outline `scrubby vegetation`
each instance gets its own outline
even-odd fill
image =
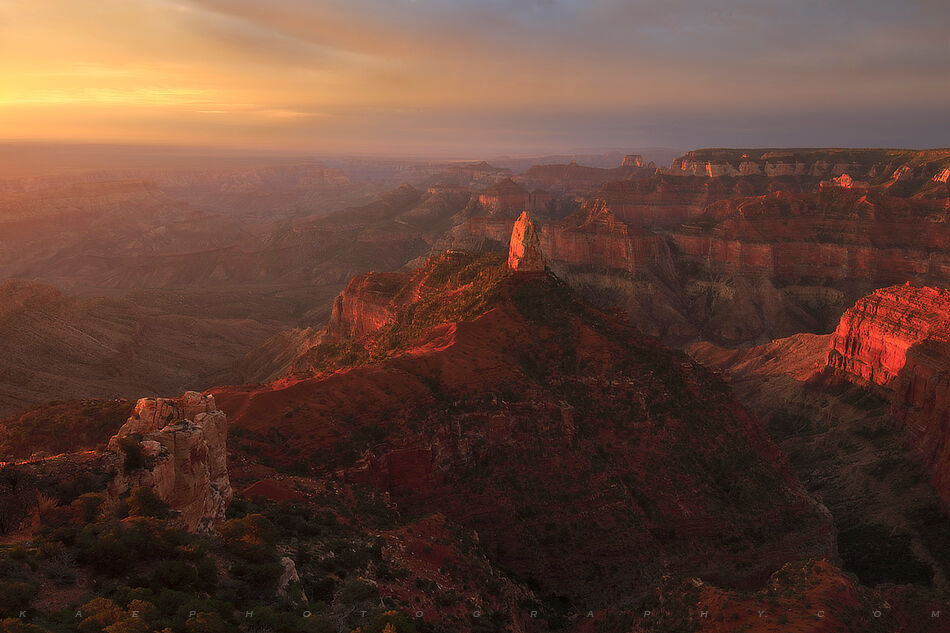
[[[846,568],[853,571],[865,585],[872,586],[887,582],[906,583],[922,585],[930,585],[933,578],[933,569],[917,557],[911,549],[911,538],[905,534],[893,533],[893,530],[881,525],[870,524],[857,526],[840,531],[838,539],[840,554]]]
[[[102,496],[88,492],[61,511],[58,521],[45,525],[34,541],[0,547],[0,633],[159,633],[324,632],[359,630],[363,633],[413,633],[426,630],[378,595],[375,585],[360,578],[370,567],[384,568],[379,542],[344,524],[334,512],[313,513],[312,509],[290,504],[234,502],[227,519],[211,534],[195,535],[173,527],[163,519],[168,509],[149,489],[137,489],[119,507],[109,507]],[[295,558],[299,580],[281,588],[282,556]]]
[[[81,400],[83,401],[53,402],[0,421],[0,460],[7,456],[20,459],[27,458],[37,452],[51,454],[99,448],[103,447],[129,416],[133,404],[126,400]]]

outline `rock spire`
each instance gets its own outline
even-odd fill
[[[520,273],[543,273],[545,269],[545,263],[541,248],[539,233],[527,212],[523,212],[515,223],[511,236],[508,263],[509,270]]]

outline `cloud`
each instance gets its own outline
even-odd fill
[[[165,120],[166,134],[256,143],[270,131],[274,139],[297,126],[286,142],[345,145],[347,137],[364,144],[373,138],[403,144],[416,137],[419,147],[486,139],[565,143],[639,135],[663,145],[657,134],[713,137],[712,124],[738,137],[751,128],[766,136],[782,121],[820,122],[820,112],[839,122],[843,111],[866,123],[867,113],[911,111],[908,101],[928,106],[928,114],[950,106],[950,5],[942,1],[822,0],[401,0],[100,0],[92,4],[63,0],[0,0],[0,121],[6,129],[30,129],[27,105],[43,105],[33,116],[32,128],[57,133],[95,135],[157,131]],[[56,104],[81,106],[74,112],[56,117]],[[935,119],[930,134],[947,135],[946,125]],[[104,115],[125,107],[118,119]]]

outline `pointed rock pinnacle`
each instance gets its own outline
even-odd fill
[[[539,234],[527,212],[523,212],[515,223],[511,237],[508,264],[509,271],[525,273],[537,273],[545,271],[545,263],[541,248]]]

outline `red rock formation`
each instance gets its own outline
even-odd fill
[[[580,211],[562,219],[546,221],[541,229],[541,244],[548,262],[570,281],[592,288],[591,297],[603,296],[613,305],[627,310],[646,331],[661,333],[674,345],[697,335],[726,345],[758,343],[803,331],[830,332],[845,308],[872,288],[910,281],[936,285],[950,283],[950,222],[945,199],[897,196],[879,187],[870,190],[835,187],[813,192],[794,192],[811,185],[793,178],[742,177],[712,178],[662,176],[644,180],[612,183],[586,202]],[[455,228],[448,243],[469,248],[482,239],[505,243],[514,223],[499,216],[473,216]],[[636,290],[617,277],[617,271],[635,272],[647,286]],[[602,271],[597,280],[566,277],[568,270]],[[688,214],[697,214],[667,235],[641,226],[674,226]],[[748,196],[775,186],[793,190]],[[649,295],[655,297],[644,310],[641,301]],[[658,324],[680,322],[672,331]]]
[[[626,270],[633,270],[635,266],[634,246],[631,240],[631,233],[637,234],[621,222],[603,205],[594,203],[588,206],[586,211],[546,229],[541,235],[545,253],[552,253],[552,258],[568,263],[578,265]]]
[[[879,290],[861,300],[844,314],[832,340],[826,366],[852,381],[882,388],[891,398],[894,415],[902,421],[909,443],[931,473],[936,490],[950,507],[950,290],[926,287],[918,288],[908,284]]]
[[[637,155],[626,156],[620,167],[609,169],[580,165],[576,163],[551,165],[534,165],[518,178],[529,187],[539,187],[562,194],[573,195],[582,195],[599,188],[611,182],[637,177],[645,177],[653,175],[656,166],[651,163],[645,166],[641,157]]]
[[[464,185],[470,184],[484,183],[488,182],[492,183],[504,178],[509,177],[511,173],[511,169],[497,168],[485,161],[462,165],[453,165],[445,170],[441,177],[458,183]]]
[[[335,298],[327,328],[326,341],[337,341],[356,336],[362,336],[378,329],[391,320],[393,316],[389,304],[393,295],[394,286],[398,287],[403,278],[395,273],[389,273],[360,275],[352,279],[344,291]]]
[[[665,241],[662,236],[628,225],[617,218],[602,201],[596,199],[586,204],[579,212],[558,221],[548,221],[539,229],[541,248],[548,262],[590,268],[613,269],[632,272],[644,271],[651,266],[672,267],[672,260]],[[477,216],[467,220],[452,231],[448,243],[454,246],[465,246],[484,239],[508,245],[514,226],[514,220],[491,216]]]
[[[845,189],[865,189],[869,188],[870,184],[868,181],[859,181],[844,173],[837,177],[829,180],[821,181],[820,185],[822,188],[827,187],[837,187]],[[905,169],[908,169],[905,165]]]
[[[545,261],[542,253],[540,239],[534,224],[527,212],[523,212],[514,225],[510,240],[508,263],[509,270],[520,273],[543,273],[545,269]]]
[[[550,260],[581,267],[641,272],[655,266],[660,268],[671,266],[672,262],[666,243],[660,235],[629,225],[619,220],[602,200],[596,199],[586,204],[581,211],[561,221],[546,224],[541,233],[542,248]]]
[[[419,287],[419,298],[397,309],[396,319],[371,335],[315,350],[307,360],[314,370],[271,385],[215,389],[216,400],[232,414],[232,422],[264,439],[279,431],[283,440],[268,444],[265,453],[281,465],[304,456],[317,474],[372,486],[388,492],[401,509],[421,515],[436,511],[476,532],[494,561],[537,583],[544,595],[562,595],[597,606],[618,596],[640,594],[663,573],[692,573],[734,585],[758,583],[787,560],[832,555],[833,541],[827,514],[802,492],[761,430],[729,397],[727,388],[705,371],[628,326],[577,301],[560,281],[550,276],[506,274],[505,262],[498,255],[449,253],[406,275],[403,287]],[[300,455],[287,455],[286,445],[293,445]]]
[[[924,465],[930,473],[934,487],[946,505],[950,508],[950,342],[945,333],[940,337],[934,336],[931,329],[931,335],[907,349],[905,365],[891,385],[894,393],[892,413],[902,422],[910,444],[922,459]],[[936,318],[943,318],[945,326],[950,320],[950,303],[944,302],[943,312],[933,312]],[[950,293],[945,293],[946,300]]]
[[[638,154],[629,154],[624,157],[620,167],[633,167],[640,168],[645,166],[645,164],[642,156]]]
[[[506,178],[487,189],[479,195],[479,202],[488,210],[490,214],[505,215],[513,217],[529,209],[531,195],[526,189],[509,178]]]
[[[893,382],[906,366],[909,350],[923,341],[950,342],[950,290],[926,287],[920,288],[906,284],[881,289],[860,300],[843,315],[831,343],[831,350],[828,356],[828,366],[863,382],[889,388],[893,387]]]
[[[819,278],[829,280],[865,280],[881,285],[912,280],[927,282],[950,281],[950,224],[946,220],[946,212],[933,202],[892,197],[882,193],[836,189],[814,194],[795,194],[780,192],[770,195],[724,201],[710,206],[694,225],[685,225],[674,234],[674,239],[684,259],[700,264],[715,274],[762,274],[774,278]]]
[[[133,488],[144,486],[150,488],[178,514],[178,520],[189,531],[207,531],[216,522],[223,519],[232,494],[227,468],[227,416],[217,408],[213,397],[195,392],[188,392],[179,398],[148,398],[139,400],[128,420],[110,440],[109,449],[117,453],[123,451],[123,439],[132,437],[139,442],[149,462],[146,467],[129,469],[125,461],[119,460],[117,464],[118,473],[108,489],[117,498]]]
[[[796,178],[782,178],[772,179],[763,177],[751,178],[730,177],[714,178],[695,176],[688,177],[664,175],[658,175],[651,178],[610,182],[592,197],[592,201],[601,201],[618,218],[632,225],[665,228],[674,227],[691,218],[699,215],[712,203],[737,197],[760,194],[779,189],[798,191],[810,189],[809,185]]]
[[[670,169],[664,172],[673,175],[702,175],[710,177],[743,175],[790,176],[830,179],[847,174],[851,177],[872,180],[879,184],[892,177],[897,170],[904,170],[901,178],[930,179],[934,174],[934,165],[943,165],[950,157],[948,150],[824,149],[778,149],[764,150],[702,149],[688,152],[674,161]]]

